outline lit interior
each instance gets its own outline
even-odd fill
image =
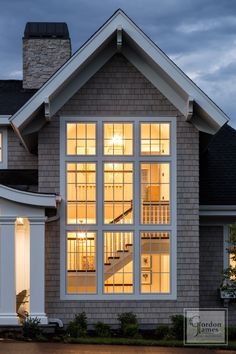
[[[67,166],[67,224],[96,224],[96,163],[80,163],[76,164],[72,163],[68,163]]]
[[[169,163],[141,163],[141,218],[143,224],[166,224],[170,222],[170,168]]]
[[[170,290],[170,257],[169,244],[170,244],[168,232],[141,232],[141,261],[140,259],[141,266],[141,292],[144,293],[168,293]]]
[[[96,233],[90,232],[81,231],[79,232],[68,232],[67,235],[67,287],[68,293],[96,293]]]
[[[20,319],[25,318],[28,313],[29,315],[30,307],[30,226],[28,218],[18,217],[15,224],[15,270],[16,302],[16,311]]]
[[[133,232],[105,232],[104,235],[104,293],[133,293]]]
[[[67,123],[67,155],[95,155],[96,153],[96,124],[94,123]]]
[[[90,224],[112,224],[112,230],[103,233],[103,294],[131,294],[134,290],[133,232],[120,231],[117,224],[133,224],[133,208],[141,208],[140,217],[140,224],[162,225],[170,223],[170,162],[145,162],[145,157],[143,156],[140,165],[140,201],[133,203],[134,170],[138,174],[138,164],[130,162],[105,161],[101,161],[96,157],[97,164],[94,161],[95,157],[89,157],[86,162],[77,161],[67,163],[67,223],[72,231],[67,230],[67,287],[68,293],[96,293],[97,289],[96,268],[96,232],[89,230]],[[169,232],[147,231],[140,233],[140,285],[141,293],[168,293],[170,289],[170,267]],[[103,123],[103,155],[133,155],[133,123]],[[169,155],[170,151],[170,123],[140,123],[141,141],[141,155]],[[96,123],[67,123],[67,155],[96,155]],[[98,180],[102,180],[97,189],[97,167],[103,162],[103,178],[98,176]],[[103,219],[96,220],[97,208],[103,208]],[[139,155],[139,150],[134,153]],[[114,230],[117,226],[118,230]]]
[[[168,123],[141,123],[141,154],[144,155],[169,155],[170,153],[170,124]]]
[[[132,203],[133,199],[133,165],[130,163],[105,163],[104,166],[104,223],[107,224],[111,223],[113,224],[124,223],[129,224],[133,222],[133,207]]]
[[[123,123],[125,124],[117,123],[114,124],[110,123],[105,123],[104,126],[104,155],[132,155],[133,153],[133,125],[129,123]]]

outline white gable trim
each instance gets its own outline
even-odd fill
[[[27,192],[18,190],[11,188],[5,186],[0,184],[0,198],[6,199],[15,202],[19,203],[33,206],[46,207],[56,208],[57,207],[57,203],[61,201],[61,197],[51,194],[44,194]]]
[[[151,58],[176,84],[183,91],[197,103],[211,118],[214,122],[215,126],[219,128],[229,120],[226,114],[199,88],[156,46],[122,11],[118,10],[72,57],[47,81],[23,107],[10,118],[11,123],[18,131],[29,122],[34,113],[44,103],[46,98],[50,101],[52,96],[77,72],[96,51],[101,50],[101,48],[117,30],[122,28],[122,31],[128,35],[141,51]]]
[[[6,126],[4,125],[10,125],[9,118],[10,120],[11,115],[0,115],[0,123],[1,127],[2,125]]]

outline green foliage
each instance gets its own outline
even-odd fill
[[[81,337],[85,337],[87,334],[87,317],[84,311],[82,313],[75,315],[75,316],[74,320],[69,322],[66,333],[69,336],[74,338]]]
[[[26,338],[34,339],[39,336],[41,335],[40,323],[40,319],[36,318],[27,317],[23,323],[22,328],[23,336]]]
[[[132,338],[139,338],[139,327],[138,323],[128,323],[130,324],[126,324],[123,328],[123,331],[122,332],[125,337]]]
[[[171,329],[171,333],[172,333],[175,339],[183,340],[184,322],[184,316],[182,315],[174,315],[172,316],[171,317],[172,325]]]
[[[120,323],[120,329],[122,334],[127,337],[134,337],[138,335],[139,327],[138,322],[136,316],[133,312],[127,312],[118,315],[118,319]]]
[[[95,325],[95,332],[97,337],[110,337],[111,333],[111,330],[109,325],[99,321]]]
[[[225,269],[224,270],[223,274],[223,278],[221,286],[221,290],[224,291],[232,298],[236,296],[236,267],[234,267],[230,265],[230,266]],[[229,246],[227,249],[227,251],[233,261],[236,261],[236,224],[233,224],[229,226],[230,233],[229,240]]]
[[[155,330],[155,339],[163,339],[167,337],[170,333],[170,331],[169,326],[165,325],[158,325]]]

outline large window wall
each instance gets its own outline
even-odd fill
[[[63,120],[61,140],[66,142],[61,149],[61,190],[64,197],[63,212],[65,217],[61,220],[62,245],[65,244],[62,256],[66,273],[64,284],[65,296],[76,298],[115,298],[119,296],[126,298],[175,298],[175,261],[176,257],[175,246],[176,221],[175,178],[175,120],[168,118],[159,119],[155,118],[111,119],[68,118]]]

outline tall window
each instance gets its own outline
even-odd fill
[[[175,188],[174,182],[175,147],[172,142],[173,126],[173,119],[161,121],[135,118],[122,120],[106,118],[86,121],[81,119],[65,120],[64,130],[66,138],[63,167],[66,176],[64,185],[65,209],[66,265],[66,293],[81,298],[115,298],[119,296],[126,298],[149,298],[160,295],[171,295],[173,280],[172,272],[174,263],[171,259],[173,255],[173,239],[175,232],[174,202]]]

